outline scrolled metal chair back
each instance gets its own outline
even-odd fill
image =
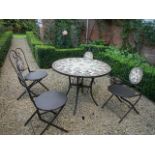
[[[129,74],[129,80],[131,84],[135,85],[139,84],[142,80],[143,76],[143,72],[142,68],[138,67],[133,67],[135,68],[132,68]]]
[[[21,61],[22,63],[21,58],[17,53],[15,50],[11,50],[9,54],[10,61],[12,65],[12,66],[14,69],[18,77],[19,81],[20,82],[22,86],[26,87],[26,86],[23,79],[24,79],[22,75],[23,70],[21,66]]]
[[[30,73],[30,69],[25,55],[22,49],[20,48],[16,48],[15,50],[19,58],[21,64],[21,68],[23,71],[27,69],[28,69],[28,70]]]
[[[15,50],[11,50],[9,53],[10,63],[11,61],[12,66],[17,74],[18,74],[19,70],[18,63],[18,56]]]
[[[90,51],[88,51],[84,53],[84,58],[92,60],[93,58],[93,53]]]

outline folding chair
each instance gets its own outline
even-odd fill
[[[136,88],[139,83],[141,82],[143,75],[143,71],[142,69],[138,67],[134,67],[130,72],[129,76],[130,86],[125,85],[123,82],[119,83],[114,83],[109,86],[108,89],[112,94],[108,99],[102,106],[103,109],[109,102],[114,95],[121,103],[126,103],[129,108],[129,109],[123,116],[119,121],[119,123],[121,123],[125,117],[129,114],[131,110],[134,110],[138,115],[139,113],[135,106],[136,106],[136,105],[140,99],[142,95],[140,92],[138,92],[134,89],[132,87]],[[130,98],[134,98],[132,97],[137,97],[136,101],[134,102],[132,102],[128,99]]]
[[[54,121],[58,116],[64,107],[66,103],[67,99],[67,96],[64,94],[59,92],[53,91],[48,91],[43,93],[37,97],[34,98],[33,94],[26,82],[25,79],[19,69],[18,61],[16,61],[16,65],[18,78],[21,84],[26,90],[27,91],[32,102],[36,109],[35,111],[27,121],[26,120],[25,127],[28,124],[35,115],[36,114],[38,115],[39,119],[45,123],[47,123],[46,127],[44,128],[40,134],[43,134],[49,127],[50,126],[57,127],[55,128],[62,130],[60,131],[68,132],[67,130],[63,129],[64,128],[58,126],[53,123]],[[46,113],[51,113],[52,115],[52,119],[50,121],[44,118],[43,119],[43,115],[48,114]]]
[[[24,76],[25,81],[31,81],[31,83],[28,87],[31,89],[33,86],[38,83],[47,90],[50,90],[40,81],[42,80],[48,75],[46,71],[39,70],[35,71],[31,71],[26,59],[26,57],[22,49],[20,48],[16,48],[15,50],[11,50],[9,54],[10,60],[13,67],[16,73],[17,74],[20,70]],[[26,91],[25,89],[17,99],[18,101],[26,92]],[[31,90],[31,93],[33,93],[33,95],[37,96],[37,94],[36,94]],[[16,63],[18,64],[18,68],[17,69]]]

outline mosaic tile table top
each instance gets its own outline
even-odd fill
[[[64,58],[66,59],[61,59],[56,61],[52,64],[52,68],[56,71],[62,74],[71,76],[80,77],[97,77],[102,76],[107,74],[111,71],[111,67],[106,63],[98,60],[93,60],[82,58]]]

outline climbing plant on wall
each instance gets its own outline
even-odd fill
[[[44,21],[45,29],[44,41],[47,43],[48,43],[52,44],[58,48],[66,48],[77,47],[80,43],[80,34],[83,30],[83,25],[84,25],[82,20],[63,19],[62,19],[57,19],[53,20],[42,20]],[[67,35],[63,35],[62,33],[65,29],[67,31]]]
[[[122,39],[123,41],[121,50],[122,49],[128,49],[130,51],[135,50],[139,50],[138,51],[142,48],[143,45],[150,46],[155,46],[155,21],[145,22],[145,20],[122,20],[122,25],[121,25],[123,29],[122,32]],[[134,37],[135,49],[131,46],[129,40],[129,36],[132,32],[134,35]]]

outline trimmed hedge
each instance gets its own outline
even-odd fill
[[[28,32],[26,32],[26,37],[29,45],[32,51],[34,58],[35,56],[35,46],[37,45],[41,45],[44,43],[38,39],[40,38],[35,37],[37,36],[35,35],[34,34],[34,33],[30,31]]]
[[[104,52],[100,52],[96,54],[95,53],[95,58],[106,62],[112,67],[112,70],[111,75],[114,76],[118,77],[122,80],[127,84],[129,85],[129,73],[132,68],[136,66],[143,68],[144,74],[142,82],[139,84],[137,89],[141,92],[147,97],[152,100],[155,101],[155,94],[154,96],[155,88],[155,67],[150,66],[144,59],[137,55],[129,54],[126,56],[120,53],[120,52],[111,51],[108,51]]]
[[[39,67],[43,68],[47,68],[51,67],[52,62],[53,62],[58,59],[68,57],[81,57],[84,53],[84,49],[82,48],[78,48],[62,49],[56,49],[54,46],[42,44],[44,43],[38,39],[33,33],[34,32],[26,32],[26,37],[29,45],[32,51],[33,55],[35,58],[39,66]]]
[[[55,47],[47,45],[36,45],[35,48],[35,57],[37,62],[39,66],[39,67],[43,68],[47,68],[51,67],[51,64],[56,60],[67,57],[80,57],[84,54],[84,50],[81,48],[64,49],[56,49]]]
[[[88,44],[82,44],[79,46],[85,50],[85,51],[90,50],[93,52],[101,52],[102,50],[102,53],[105,49],[109,48],[108,47],[104,45],[100,45]]]
[[[108,63],[112,68],[112,70],[111,75],[114,76],[118,77],[123,80],[126,84],[129,84],[129,73],[132,68],[136,66],[140,66],[143,70],[144,72],[144,76],[142,81],[137,89],[150,99],[155,101],[155,94],[154,96],[155,88],[155,67],[150,66],[142,57],[137,54],[122,53],[120,50],[112,46],[106,47],[108,46],[101,45],[89,45],[81,44],[80,48],[66,49],[57,49],[54,47],[50,45],[34,45],[33,43],[34,53],[35,57],[38,64],[41,68],[50,68],[52,63],[53,62],[58,59],[59,59],[67,57],[82,57],[85,51],[89,49],[90,47],[91,46],[91,49],[94,53],[94,58]],[[38,43],[42,43],[37,41],[36,41]]]
[[[10,31],[6,32],[5,32],[1,35],[0,40],[0,68],[2,66],[8,51],[10,47],[11,42],[13,33]]]

